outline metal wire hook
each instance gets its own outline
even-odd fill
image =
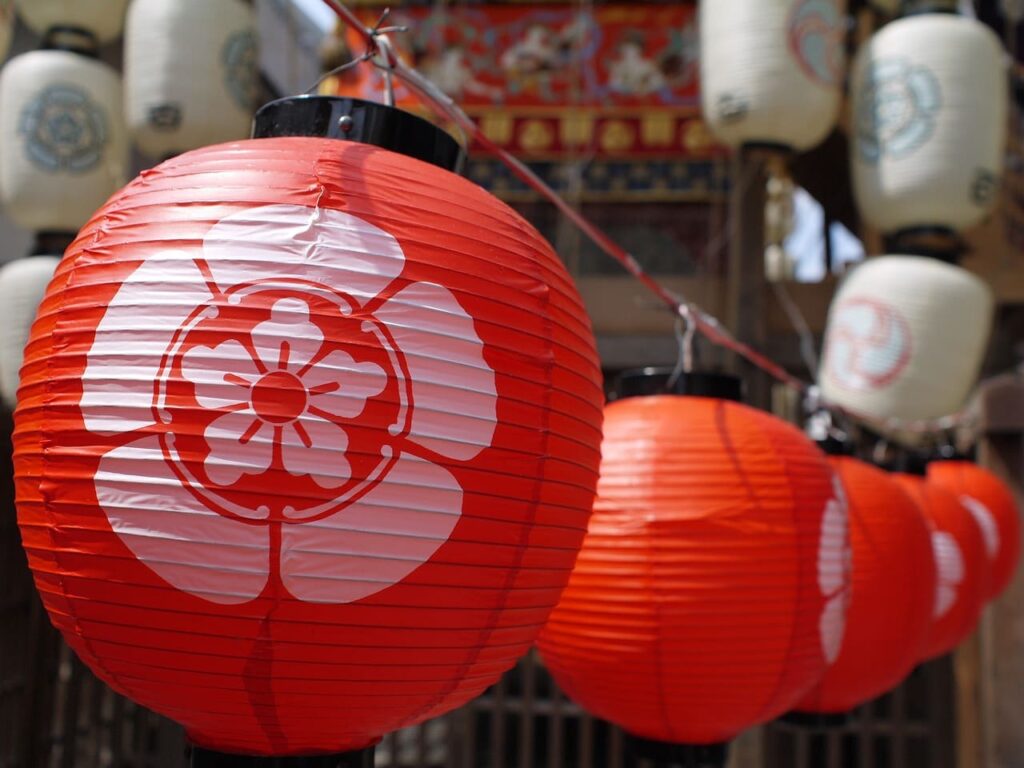
[[[687,305],[681,304],[675,320],[675,334],[679,348],[679,353],[676,364],[672,372],[667,385],[669,390],[674,388],[680,377],[684,374],[692,373],[693,367],[693,345],[696,332],[696,325],[693,321],[692,313]]]

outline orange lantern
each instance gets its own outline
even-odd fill
[[[822,675],[841,647],[848,590],[846,511],[842,493],[822,452],[797,429],[766,413],[709,394],[721,383],[705,376],[685,376],[676,390],[691,394],[630,397],[607,406],[598,496],[583,547],[565,592],[537,641],[552,676],[568,695],[593,714],[613,722],[647,745],[709,745],[729,740],[745,728],[788,711]],[[630,376],[625,382],[627,394],[643,392],[642,378]]]
[[[802,713],[841,714],[897,686],[916,664],[932,619],[936,582],[929,526],[914,500],[886,472],[851,457],[837,455],[829,460],[842,484],[848,503],[852,561],[851,600],[847,614],[846,633],[841,653],[818,684],[796,707]]]
[[[925,481],[924,477],[916,474],[898,473],[893,477],[916,503],[930,524],[933,553],[936,571],[936,586],[931,624],[920,657],[926,660],[941,656],[951,651],[974,631],[989,590],[990,567],[986,559],[982,533],[971,515],[951,492]]]
[[[459,157],[447,134],[410,115],[376,105],[339,99],[300,98],[269,104],[257,122],[257,134],[316,133],[257,139],[196,150],[144,173],[99,211],[71,245],[46,293],[26,351],[15,432],[19,524],[35,579],[51,618],[83,661],[115,690],[185,726],[201,765],[224,765],[208,755],[301,756],[357,752],[392,730],[440,715],[483,692],[530,647],[567,580],[590,515],[599,459],[602,389],[594,342],[582,303],[556,254],[527,222],[481,188],[434,164]],[[388,144],[405,154],[320,133]]]
[[[929,483],[953,493],[973,516],[981,531],[985,545],[985,551],[992,570],[988,598],[993,599],[1003,592],[1013,579],[1020,557],[1021,522],[1017,504],[1012,491],[993,473],[969,461],[952,460],[932,462],[928,465],[927,478]]]

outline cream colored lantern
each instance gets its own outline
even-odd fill
[[[884,26],[861,50],[854,64],[852,81],[854,134],[851,138],[852,173],[857,202],[865,221],[888,235],[910,229],[934,228],[959,232],[977,224],[994,206],[1002,170],[1008,106],[1004,54],[997,36],[977,20],[949,14],[920,14],[896,21]]]
[[[22,54],[9,61],[0,74],[0,198],[9,217],[24,228],[40,231],[76,231],[107,198],[123,185],[128,161],[126,139],[122,121],[121,84],[117,73],[104,63],[68,51],[44,50]]]
[[[894,255],[870,259],[854,269],[841,285],[830,308],[819,379],[821,390],[826,399],[852,411],[877,419],[932,420],[960,410],[977,376],[989,336],[994,298],[986,284],[964,269],[932,258]]]
[[[248,137],[257,94],[258,68],[254,13],[250,6],[240,0],[133,0],[129,8],[125,34],[125,105],[127,126],[138,148],[153,157],[162,157],[212,144]]]
[[[120,36],[123,29],[125,9],[129,0],[15,0],[19,15],[34,32],[43,35],[55,27],[72,28],[88,32],[100,43],[110,42]]]
[[[846,0],[702,0],[700,4],[701,86],[704,117],[717,138],[733,147],[748,144],[777,145],[798,150],[810,149],[822,141],[835,126],[840,106],[845,67]]]
[[[60,258],[56,256],[34,256],[7,263],[0,270],[0,370],[0,396],[8,407],[14,409],[24,349],[39,305]]]

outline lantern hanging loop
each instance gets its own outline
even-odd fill
[[[309,87],[302,92],[306,95],[312,95],[317,91],[323,82],[356,67],[372,58],[373,54],[368,51],[361,55],[352,59],[347,62],[324,73]]]

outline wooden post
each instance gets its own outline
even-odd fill
[[[987,611],[980,634],[980,686],[978,719],[984,724],[982,762],[972,764],[961,762],[961,768],[978,765],[988,768],[1018,768],[1024,755],[1024,657],[1021,651],[1024,647],[1024,569],[1019,568],[1011,586]],[[979,446],[979,463],[998,475],[1015,493],[1019,510],[1024,504],[1024,374],[1018,372],[997,377],[986,384],[982,392],[983,437]]]
[[[764,212],[767,180],[766,163],[771,151],[755,148],[745,148],[734,155],[730,207],[730,249],[726,292],[727,326],[739,340],[758,349],[764,349],[767,338],[767,327],[764,260],[765,240]],[[757,407],[768,408],[771,404],[770,383],[765,375],[744,360],[735,360],[733,371],[745,380],[747,387],[747,402]]]

